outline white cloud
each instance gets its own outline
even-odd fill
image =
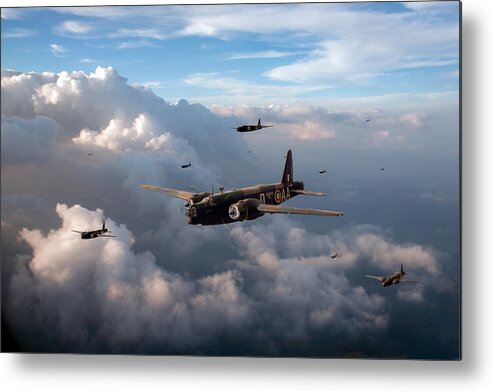
[[[95,146],[105,148],[114,151],[123,151],[132,149],[143,150],[141,149],[160,150],[176,154],[175,148],[177,142],[172,140],[172,136],[169,132],[161,133],[158,129],[159,125],[147,114],[141,113],[133,121],[131,125],[126,126],[122,120],[117,118],[111,120],[107,127],[100,132],[87,129],[82,129],[78,137],[72,139],[74,143],[90,146]]]
[[[299,53],[297,52],[293,52],[273,50],[267,50],[269,51],[256,52],[236,53],[229,56],[228,59],[233,60],[251,59],[274,58],[279,58],[296,55]]]
[[[9,30],[2,33],[2,38],[24,38],[33,36],[36,32],[35,31],[23,28],[14,28]]]
[[[157,348],[162,350],[166,347],[176,350],[196,349],[218,338],[225,331],[243,326],[250,315],[250,305],[239,289],[238,277],[233,270],[211,275],[195,281],[187,281],[158,267],[155,258],[150,252],[136,253],[132,250],[133,236],[124,225],[118,225],[110,219],[105,222],[117,238],[84,240],[70,229],[88,229],[100,227],[103,211],[90,211],[77,205],[70,207],[59,203],[55,209],[62,221],[63,226],[44,235],[38,230],[23,229],[20,236],[33,250],[33,256],[29,264],[29,275],[20,272],[13,281],[11,291],[24,293],[13,300],[18,311],[27,310],[25,300],[40,299],[31,322],[40,327],[39,334],[58,333],[61,339],[56,343],[59,351],[67,343],[74,344],[80,352],[91,351],[95,342],[106,345],[110,352],[139,352],[152,353]],[[94,330],[90,334],[86,333],[89,324],[96,322]],[[18,285],[26,281],[30,282],[29,288]],[[29,326],[19,325],[22,330]]]
[[[274,86],[270,84],[264,84],[252,83],[231,77],[226,77],[222,76],[217,73],[201,73],[189,75],[182,80],[186,85],[220,91],[226,93],[232,97],[241,96],[243,101],[245,101],[252,97],[261,98],[265,100],[274,100],[274,98],[279,96],[290,97],[294,97],[300,95],[319,91],[331,88],[331,86],[325,85],[304,86],[289,84],[282,86]]]
[[[56,44],[51,44],[50,46],[51,52],[54,56],[58,57],[62,57],[65,55],[66,51],[67,50],[60,45]]]
[[[55,31],[60,34],[67,33],[73,35],[85,35],[89,33],[93,30],[93,26],[91,24],[79,21],[70,20],[65,21],[55,28]]]

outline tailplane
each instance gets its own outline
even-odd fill
[[[292,154],[291,150],[289,150],[286,157],[285,165],[283,174],[281,183],[289,183],[293,182],[293,167]]]

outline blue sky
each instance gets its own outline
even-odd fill
[[[309,102],[337,104],[339,98],[370,97],[392,94],[413,94],[406,100],[420,100],[414,94],[450,93],[458,91],[458,2],[432,2],[428,4],[412,3],[395,3],[263,5],[128,7],[2,9],[2,68],[22,71],[53,72],[79,70],[90,73],[98,66],[112,66],[132,84],[147,84],[158,95],[169,101],[181,99],[207,104],[244,103],[262,105],[274,103]]]

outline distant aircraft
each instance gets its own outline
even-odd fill
[[[190,163],[181,165],[181,168],[188,168],[192,166],[193,165],[189,162]]]
[[[380,168],[380,172],[381,171],[385,170],[385,168]]]
[[[150,185],[141,185],[141,188],[161,193],[185,200],[187,224],[213,225],[224,224],[240,221],[257,219],[267,213],[276,213],[333,216],[342,216],[343,212],[282,206],[278,205],[297,195],[320,196],[325,196],[324,193],[305,191],[303,181],[293,181],[293,168],[292,153],[289,149],[287,156],[281,182],[263,185],[258,185],[239,189],[235,189],[217,194],[207,192],[195,193]]]
[[[92,151],[91,153],[88,153],[88,156],[92,156],[93,155]]]
[[[83,239],[92,239],[100,237],[117,237],[113,235],[108,235],[104,233],[108,233],[112,232],[105,228],[105,222],[103,219],[102,229],[90,231],[84,231],[70,230],[72,231],[80,234],[82,240]]]
[[[319,171],[319,174],[323,174],[327,172],[326,171],[324,168],[323,170]]]
[[[252,153],[252,152],[253,151],[250,150],[246,151],[247,154]]]
[[[338,253],[334,253],[336,254],[330,255],[331,260],[332,259],[338,258]]]
[[[368,122],[366,123],[370,122],[370,119],[366,119],[365,122]]]
[[[235,128],[234,127],[231,129],[236,129],[237,132],[250,132],[260,130],[264,128],[270,127],[274,127],[271,125],[261,125],[261,120],[259,119],[257,125],[243,125],[239,127]]]
[[[394,273],[389,276],[385,277],[379,276],[366,275],[367,278],[378,280],[381,282],[382,287],[386,287],[392,285],[396,285],[400,283],[418,283],[418,281],[412,280],[402,280],[402,279],[406,273],[403,269],[403,265],[401,263],[401,267],[400,272],[398,272]]]

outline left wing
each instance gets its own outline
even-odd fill
[[[385,279],[385,277],[375,276],[369,275],[365,275],[366,278],[369,278],[381,281]]]
[[[298,214],[309,215],[334,216],[342,216],[343,214],[342,212],[326,210],[303,208],[292,207],[276,205],[270,205],[259,203],[256,210],[263,212],[272,213]]]
[[[150,185],[141,185],[140,187],[143,189],[149,190],[157,192],[178,198],[183,199],[189,199],[194,196],[194,193],[189,192],[185,191],[168,188],[166,188]]]

